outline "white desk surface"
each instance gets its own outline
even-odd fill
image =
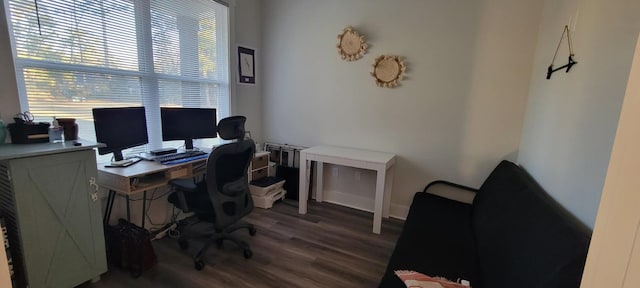
[[[380,164],[381,163],[387,163],[392,160],[397,156],[390,153],[367,150],[325,145],[323,146],[315,146],[301,151],[309,155],[315,154],[332,157],[336,157]]]
[[[124,177],[137,177],[164,171],[170,170],[173,168],[183,166],[186,164],[191,164],[201,162],[206,162],[207,158],[198,159],[181,163],[169,165],[162,164],[156,161],[142,160],[136,163],[126,167],[105,167],[105,165],[109,165],[111,162],[99,162],[97,165],[99,170],[112,174]],[[206,153],[210,153],[212,151],[209,149],[200,149]]]
[[[136,163],[126,167],[106,167],[104,166],[110,164],[110,162],[104,162],[98,163],[98,170],[106,172],[112,174],[124,177],[138,177],[146,175],[169,170],[175,167],[180,167],[186,164],[201,162],[206,161],[207,157],[195,160],[171,165],[165,165],[154,161],[142,160]]]
[[[169,180],[177,178],[192,177],[196,171],[205,171],[207,158],[201,158],[196,160],[170,165],[166,165],[153,161],[143,160],[126,167],[104,167],[111,162],[103,162],[97,163],[98,173],[98,181],[101,186],[122,194],[135,194],[159,187],[166,186]],[[135,186],[130,186],[132,178],[137,178],[141,181]],[[181,173],[167,174],[172,171],[182,171]],[[203,148],[203,151],[208,153],[211,151]]]

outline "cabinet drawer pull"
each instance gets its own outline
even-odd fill
[[[94,202],[98,201],[98,192],[99,186],[96,182],[96,178],[94,177],[90,177],[89,181],[89,185],[90,187],[89,192],[91,196],[92,201]]]

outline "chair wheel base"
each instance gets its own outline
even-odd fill
[[[244,249],[243,254],[244,254],[244,258],[246,259],[250,259],[252,256],[252,251],[249,249]]]
[[[143,271],[134,270],[130,271],[130,273],[131,277],[135,278],[139,278],[141,276],[142,272]]]
[[[174,229],[167,231],[168,236],[172,238],[177,239],[180,237],[180,231],[175,229]]]
[[[196,270],[200,271],[201,270],[205,267],[205,265],[204,261],[200,260],[196,260],[195,262],[194,260],[194,265]]]
[[[189,248],[189,244],[187,240],[183,239],[179,239],[178,241],[179,247],[183,250],[187,250]]]

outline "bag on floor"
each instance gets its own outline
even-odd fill
[[[105,234],[107,247],[107,258],[109,265],[129,270],[133,277],[139,277],[143,271],[147,270],[154,266],[158,261],[151,243],[151,238],[148,231],[123,219],[119,219],[119,223],[114,226],[107,225],[105,228]]]

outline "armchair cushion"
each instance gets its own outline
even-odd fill
[[[429,271],[430,275],[444,277],[448,279],[460,279],[472,280],[476,270],[475,259],[469,256],[475,254],[471,239],[471,205],[452,200],[428,193],[416,193],[401,235],[398,240],[382,281],[379,287],[404,287],[404,283],[394,274],[395,270]]]
[[[515,164],[503,160],[487,179],[478,192],[473,204],[473,226],[480,267],[483,287],[518,287],[523,279],[527,279],[527,287],[577,287],[580,281],[586,253],[588,249],[591,234],[588,228],[562,207],[535,182],[526,171]]]

